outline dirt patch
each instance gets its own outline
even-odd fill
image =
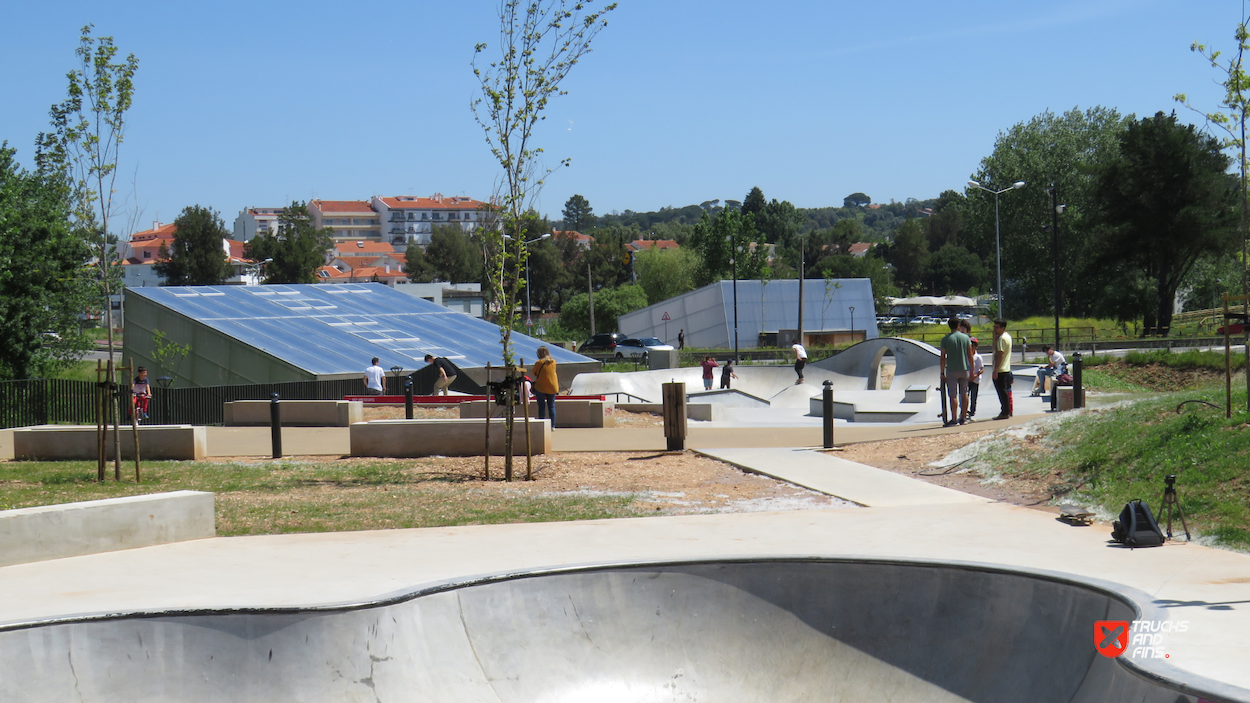
[[[1194,369],[1179,369],[1160,364],[1133,365],[1117,360],[1111,362],[1090,367],[1119,380],[1154,391],[1170,392],[1174,391],[1189,390],[1223,380],[1224,376],[1222,371],[1204,368]]]
[[[1045,504],[1053,498],[1051,490],[1053,483],[1049,478],[1011,477],[988,482],[979,476],[958,466],[942,468],[931,466],[933,462],[939,462],[956,450],[993,433],[991,429],[849,445],[836,452],[836,456],[897,473],[930,483],[1008,503],[1055,513],[1057,508]]]

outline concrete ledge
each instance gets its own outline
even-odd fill
[[[281,400],[280,404],[281,422],[284,427],[347,427],[354,423],[363,421],[363,403],[358,401],[332,400]],[[270,400],[226,402],[223,407],[223,424],[227,426],[270,426]]]
[[[864,409],[855,403],[835,400],[833,406],[835,418],[855,422],[904,423],[918,413],[921,408],[909,409],[902,403],[881,403],[876,409]],[[809,415],[816,417],[823,417],[823,398],[819,396],[809,399]]]
[[[14,458],[13,433],[14,429],[4,429],[0,431],[0,460],[10,460]]]
[[[350,428],[351,457],[364,457],[483,456],[485,441],[485,421],[480,419],[416,419],[412,420],[382,420],[352,424]],[[533,454],[551,453],[552,433],[549,420],[530,419],[531,450]],[[493,455],[503,455],[505,423],[502,419],[491,420],[490,433],[490,450]],[[524,423],[523,419],[515,423],[512,447],[513,454],[525,455],[526,449]]]
[[[578,428],[592,428],[615,427],[614,411],[615,405],[614,401],[570,399],[565,400],[557,397],[556,402],[557,427]],[[465,419],[480,419],[485,417],[486,410],[489,406],[492,417],[503,417],[506,410],[505,406],[500,406],[491,401],[471,401],[460,404],[460,418]],[[531,421],[538,417],[538,405],[536,401],[531,401],[529,407]],[[523,419],[523,410],[519,406],[516,410],[518,418]]]
[[[98,455],[96,427],[87,425],[44,425],[13,431],[14,458],[18,460],[95,460]],[[138,428],[141,460],[201,460],[206,456],[206,427],[186,425],[142,425]],[[132,429],[124,426],[120,433],[122,459],[132,459],[134,455],[134,439]],[[113,458],[111,431],[106,446],[107,457]]]
[[[710,421],[718,421],[727,419],[722,405],[714,403],[686,403],[687,420]],[[659,403],[619,403],[615,406],[622,411],[654,414],[663,417],[663,405]]]
[[[178,491],[166,493],[0,511],[0,567],[5,566],[211,537],[215,536],[214,495],[208,492]]]
[[[1072,410],[1074,406],[1074,402],[1075,390],[1073,386],[1057,386],[1057,409],[1060,411]],[[1082,396],[1086,395],[1083,388],[1082,390]]]
[[[907,387],[904,392],[904,398],[902,402],[909,403],[928,403],[928,392],[931,386],[918,384]]]

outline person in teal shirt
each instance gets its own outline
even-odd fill
[[[941,340],[940,346],[941,350],[940,365],[941,381],[945,388],[951,411],[951,418],[944,423],[944,427],[967,424],[968,418],[968,407],[969,393],[968,389],[969,373],[972,367],[971,338],[958,330],[959,320],[952,316],[948,321],[950,333]],[[957,406],[959,411],[957,420],[954,411]]]

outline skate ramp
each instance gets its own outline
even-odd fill
[[[805,370],[805,383],[796,385],[797,376],[792,366],[736,366],[735,371],[739,378],[732,381],[732,388],[750,396],[768,401],[772,407],[807,407],[808,398],[821,393],[824,380],[832,381],[835,389],[853,389],[862,387],[865,380],[847,377],[838,372],[810,366]],[[621,394],[617,402],[662,402],[662,385],[673,381],[685,383],[687,394],[703,394],[702,369],[695,367],[621,373],[580,373],[572,383],[570,393],[576,395]],[[713,389],[719,389],[719,369],[713,383]],[[717,402],[714,394],[699,402]]]
[[[234,700],[494,702],[653,701],[848,701],[1105,702],[1192,703],[1202,693],[1166,677],[1177,670],[1152,662],[1148,679],[1133,664],[1097,655],[1091,638],[1094,620],[1133,620],[1136,608],[1121,596],[1070,580],[966,565],[798,559],[637,565],[488,578],[398,596],[388,602],[319,611],[214,612],[137,618],[125,616],[0,632],[0,697],[4,700]],[[1187,675],[1189,687],[1204,682]]]
[[[880,365],[887,354],[892,354],[895,361],[895,376],[889,388],[901,390],[913,385],[927,385],[936,389],[940,375],[940,350],[925,343],[896,337],[870,339],[853,345],[837,355],[809,364],[808,368],[818,368],[832,372],[843,378],[862,379],[863,386],[846,390],[881,390]]]

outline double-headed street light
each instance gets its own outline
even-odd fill
[[[1023,181],[1016,182],[1009,187],[997,191],[986,187],[975,181],[969,179],[968,186],[991,193],[995,196],[996,228],[997,287],[997,297],[998,317],[1004,319],[1006,318],[1003,306],[1001,266],[1001,249],[999,203],[999,196],[1007,191],[1024,187],[1027,184]]]
[[[527,252],[526,259],[526,305],[527,303],[526,318],[527,322],[531,320],[531,316],[532,310],[530,292],[530,272],[529,257]],[[527,247],[528,245],[542,240],[548,239],[553,235],[550,233],[546,233],[534,239],[522,241],[522,245]],[[508,240],[514,239],[510,235],[502,234],[503,239]]]

